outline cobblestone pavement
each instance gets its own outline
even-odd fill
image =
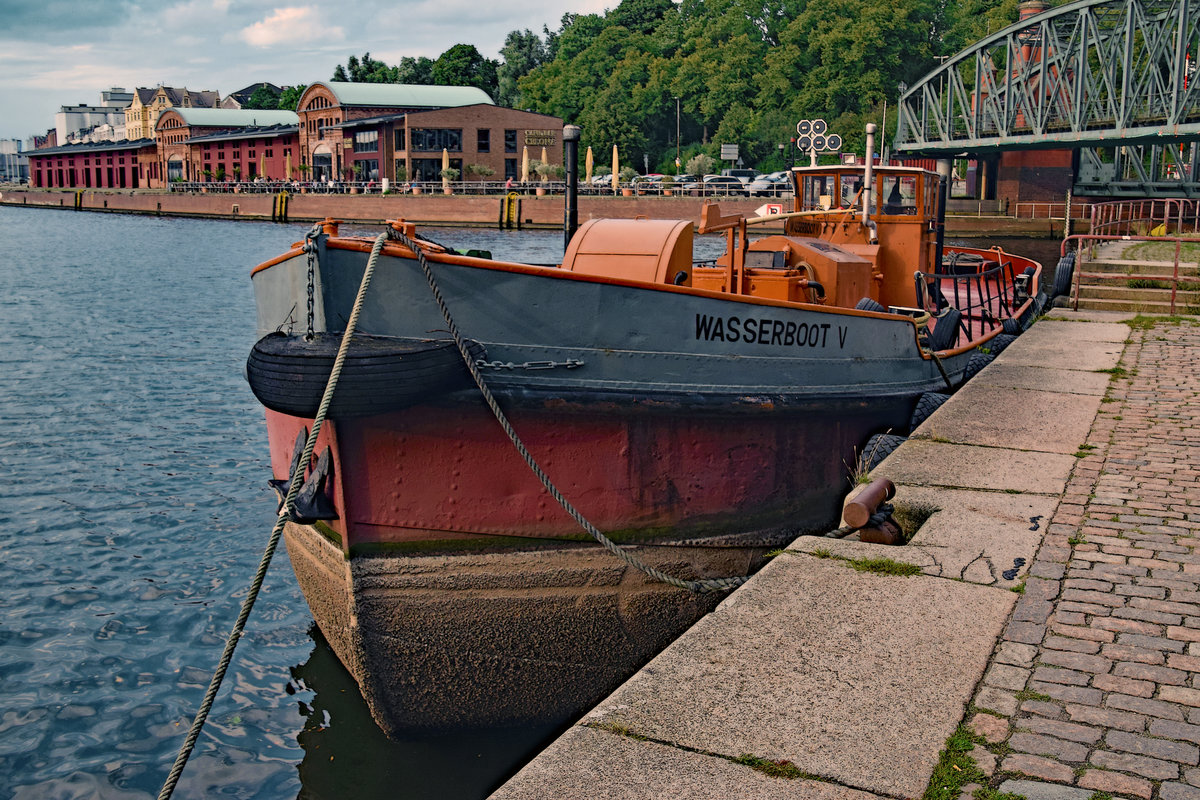
[[[1019,793],[1030,799],[1083,800],[1097,796],[1200,800],[1200,550],[1200,323],[1188,320],[1132,330],[1123,358],[1031,569],[1028,580],[977,693],[967,722],[988,744],[976,748],[977,760],[999,791]]]

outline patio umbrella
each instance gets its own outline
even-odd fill
[[[528,147],[524,145],[523,150],[521,173],[521,182],[524,183],[528,181],[529,167],[529,160]]]
[[[588,146],[585,159],[585,184],[590,185],[593,173],[594,159],[592,148]]]
[[[443,148],[442,159],[442,167],[443,173],[442,186],[444,192],[449,193],[450,185],[449,179],[444,175],[444,171],[450,169],[450,160],[447,148]]]
[[[265,150],[260,155],[260,159],[258,172],[258,176],[266,180],[265,165]]]
[[[612,154],[612,184],[614,191],[614,195],[619,193],[618,182],[619,162],[617,145],[614,144]]]
[[[291,181],[291,156],[290,152],[285,155],[285,180]]]
[[[542,147],[541,154],[541,163],[548,164],[548,157],[547,152],[545,147]],[[542,182],[545,183],[548,179],[548,174],[542,174]]]

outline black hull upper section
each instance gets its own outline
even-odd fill
[[[366,416],[400,410],[441,394],[470,386],[473,382],[453,340],[425,340],[355,334],[352,339],[328,416],[332,418]],[[310,418],[316,415],[343,336],[338,333],[315,333],[311,341],[302,335],[290,335],[277,332],[263,337],[254,346],[247,361],[247,376],[253,393],[265,407],[289,415]],[[481,358],[485,351],[477,342],[467,342],[472,358]]]

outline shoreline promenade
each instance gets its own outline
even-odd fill
[[[1023,796],[1029,800],[1104,800],[1111,797],[1200,800],[1200,495],[1200,319],[1057,311],[1039,321],[925,422],[872,473],[897,483],[896,509],[927,516],[906,547],[803,536],[499,789],[493,798],[806,798],[846,800]]]

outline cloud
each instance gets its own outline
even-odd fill
[[[316,6],[276,8],[268,17],[245,28],[240,33],[240,38],[250,45],[265,48],[280,44],[298,44],[302,43],[344,39],[344,30],[340,27],[326,25],[320,21]]]

